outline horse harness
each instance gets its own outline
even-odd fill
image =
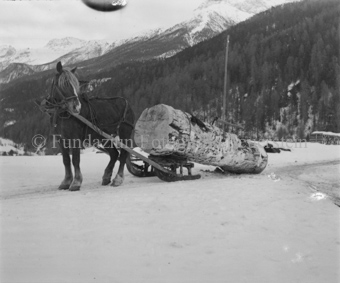
[[[102,126],[113,125],[117,125],[116,132],[116,136],[119,136],[119,130],[122,124],[124,124],[128,125],[133,128],[135,126],[126,120],[126,116],[128,109],[129,104],[127,99],[126,99],[122,97],[88,97],[87,93],[83,93],[82,96],[83,99],[87,104],[89,108],[90,116],[90,122],[99,128]],[[97,114],[91,102],[91,101],[96,100],[114,100],[116,99],[120,99],[124,100],[125,104],[125,106],[122,118],[117,122],[113,123],[101,123],[99,124],[97,120]],[[86,126],[86,130],[87,132],[87,128]],[[86,137],[86,133],[85,131],[85,135]]]
[[[54,128],[57,127],[57,118],[66,119],[70,118],[71,114],[68,110],[67,105],[66,103],[70,100],[77,98],[78,98],[76,95],[69,97],[66,98],[58,86],[54,85],[51,89],[54,87],[58,94],[61,99],[59,102],[55,100],[53,95],[49,95],[46,99],[43,99],[40,103],[37,99],[35,102],[38,106],[41,111],[48,114],[52,119],[52,124]]]
[[[54,85],[56,90],[61,99],[60,103],[54,100],[50,101],[49,97],[40,102],[36,101],[35,102],[38,106],[41,111],[48,114],[52,119],[52,124],[55,129],[57,126],[58,119],[69,119],[72,115],[66,104],[69,100],[73,99],[78,98],[76,95],[66,98],[62,93],[58,86]],[[128,109],[129,104],[127,99],[120,97],[88,97],[87,93],[82,93],[81,95],[83,99],[87,104],[89,108],[91,124],[92,122],[96,127],[104,125],[98,125],[97,117],[96,112],[91,102],[93,100],[106,100],[123,99],[125,102],[125,107],[122,118],[119,121],[112,124],[113,125],[117,124],[116,132],[115,134],[119,137],[119,129],[123,123],[133,128],[135,126],[126,120],[126,116]],[[87,126],[86,128],[87,132]]]

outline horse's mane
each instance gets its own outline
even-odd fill
[[[58,82],[57,82],[62,91],[66,92],[69,86],[71,86],[73,89],[76,95],[78,95],[80,89],[80,85],[78,80],[77,78],[70,69],[66,68],[64,68],[63,71],[59,77]]]

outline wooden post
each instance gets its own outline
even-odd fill
[[[224,85],[223,102],[223,108],[222,117],[222,121],[226,122],[226,105],[227,87],[227,80],[228,58],[229,40],[229,34],[227,37],[226,49],[225,62],[225,68]],[[225,133],[225,123],[223,126],[223,130]]]

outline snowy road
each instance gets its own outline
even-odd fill
[[[205,172],[214,169],[196,164],[196,173],[202,173],[202,180],[172,183],[165,183],[156,178],[137,178],[127,173],[124,185],[118,188],[100,186],[101,177],[109,157],[102,154],[82,154],[82,167],[84,182],[80,192],[57,191],[57,187],[63,176],[63,168],[60,156],[30,157],[6,157],[0,159],[1,173],[1,275],[0,282],[196,282],[339,282],[340,250],[340,209],[334,204],[339,192],[340,146],[327,146],[311,144],[306,148],[299,148],[289,152],[270,155],[268,168],[261,175],[222,175]]]

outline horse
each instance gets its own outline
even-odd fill
[[[102,148],[109,154],[110,160],[104,171],[102,179],[102,185],[120,186],[124,180],[124,168],[128,154],[126,150],[120,149],[120,154],[113,142],[109,141],[69,113],[79,114],[90,121],[104,132],[116,137],[127,146],[131,146],[131,139],[134,126],[134,114],[127,100],[121,97],[116,97],[90,98],[85,94],[80,94],[80,83],[76,75],[76,69],[64,68],[59,61],[56,66],[57,72],[52,81],[50,93],[46,100],[46,105],[53,108],[53,113],[51,116],[51,122],[53,130],[53,137],[59,144],[65,169],[65,176],[59,187],[60,190],[79,191],[83,180],[80,168],[80,151],[84,146],[84,142],[97,145],[100,143]],[[111,183],[111,178],[114,166],[118,158],[120,163],[118,171]],[[74,169],[74,177],[72,172],[71,163],[70,150],[72,154],[72,162]]]

